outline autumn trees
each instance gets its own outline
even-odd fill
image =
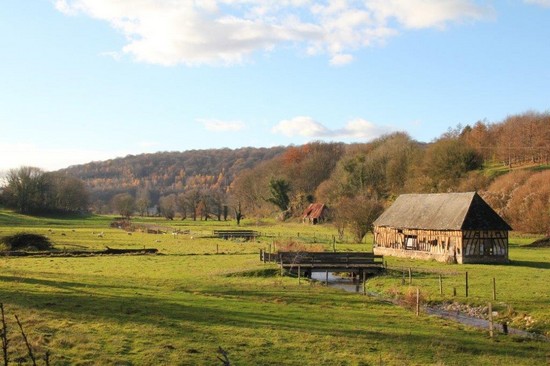
[[[488,123],[480,120],[472,126],[465,126],[463,133],[463,140],[471,147],[481,154],[485,160],[491,160],[504,163],[510,166],[534,163],[550,164],[550,112],[539,113],[530,111],[522,114],[514,115],[508,117],[500,123]]]
[[[484,199],[516,230],[550,235],[550,170],[540,171],[518,170],[498,177],[493,181],[486,191],[482,193]]]
[[[284,219],[299,217],[311,202],[323,203],[332,209],[334,224],[348,231],[356,231],[358,238],[370,224],[361,219],[372,216],[358,207],[371,207],[375,213],[380,204],[390,202],[401,193],[479,191],[516,227],[522,230],[545,231],[550,214],[547,208],[544,175],[534,175],[534,171],[514,172],[517,168],[544,169],[550,166],[550,113],[529,112],[509,117],[498,123],[480,121],[464,127],[458,126],[429,143],[421,143],[402,132],[391,133],[368,142],[349,144],[316,141],[300,146],[186,151],[182,153],[168,152],[131,156],[69,168],[61,172],[45,174],[34,168],[25,168],[8,176],[10,183],[3,188],[2,198],[5,203],[23,212],[54,207],[61,210],[88,207],[83,185],[91,189],[93,207],[97,212],[146,215],[155,213],[168,219],[219,220],[247,217],[280,217]],[[128,206],[130,198],[124,195],[129,209],[119,209],[120,193],[129,195],[133,204]],[[496,174],[487,173],[490,166],[502,167]]]

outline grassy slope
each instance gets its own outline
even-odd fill
[[[316,284],[297,283],[296,279],[277,276],[275,267],[259,263],[257,251],[274,240],[265,238],[257,244],[198,238],[197,234],[206,233],[219,223],[174,222],[169,225],[191,229],[191,235],[178,236],[135,233],[129,236],[120,230],[107,228],[110,218],[97,216],[85,220],[37,219],[0,211],[0,236],[25,230],[49,235],[57,247],[103,249],[105,245],[113,247],[158,247],[164,255],[139,257],[133,256],[74,258],[0,258],[0,299],[5,305],[14,352],[23,353],[12,314],[18,314],[35,346],[42,355],[45,348],[52,350],[52,364],[117,364],[121,365],[162,364],[217,364],[216,351],[219,345],[227,350],[232,363],[240,365],[277,364],[384,365],[544,364],[550,356],[549,344],[506,336],[491,341],[485,333],[448,321],[426,316],[415,317],[412,312],[368,297],[346,293]],[[550,289],[544,279],[549,271],[549,249],[527,250],[516,244],[511,251],[514,266],[444,266],[430,262],[411,262],[388,258],[390,266],[416,266],[460,272],[468,269],[471,279],[471,297],[463,301],[484,302],[488,296],[480,284],[497,274],[500,297],[518,310],[549,319]],[[249,223],[251,228],[279,236],[299,236],[304,240],[329,242],[333,231],[330,227],[312,227],[293,224],[272,226]],[[369,282],[370,288],[381,290],[401,287],[400,277],[388,276]],[[431,297],[435,298],[433,278],[413,279]],[[460,283],[461,275],[445,276],[445,287]],[[366,245],[341,245],[337,249],[365,249]],[[105,232],[102,238],[96,236],[99,231]]]
[[[541,171],[550,169],[550,165],[546,164],[532,164],[514,165],[511,170],[507,165],[498,162],[486,162],[483,168],[484,174],[489,177],[497,177],[505,174],[511,171],[520,170]]]

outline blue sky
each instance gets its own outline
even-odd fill
[[[406,131],[416,140],[428,142],[460,123],[466,125],[481,120],[500,122],[507,116],[531,110],[550,111],[550,0],[368,0],[358,1],[260,0],[3,0],[0,15],[0,171],[26,165],[52,170],[87,162],[149,152],[213,148],[302,144],[311,140],[365,142],[391,131]]]

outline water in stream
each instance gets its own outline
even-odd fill
[[[423,307],[424,312],[428,314],[456,321],[466,325],[485,329],[489,329],[489,322],[486,320],[473,317],[463,313],[446,311],[441,309],[429,307]],[[328,285],[332,287],[344,290],[348,292],[362,292],[363,290],[362,280],[351,277],[344,277],[328,272]],[[507,327],[507,333],[518,335],[524,337],[539,339],[545,341],[550,341],[547,337],[542,336],[518,329]],[[310,279],[325,283],[327,280],[327,273],[323,271],[321,272],[313,272]],[[494,324],[495,332],[502,332],[503,324]],[[380,295],[372,292],[366,292],[370,295],[380,297]]]
[[[332,287],[338,288],[344,290],[348,292],[358,292],[362,291],[362,283],[360,280],[349,277],[342,277],[330,272],[328,274],[328,285]],[[324,282],[327,280],[326,272],[322,271],[323,272],[313,272],[310,279],[325,283]]]

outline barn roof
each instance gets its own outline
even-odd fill
[[[317,219],[321,217],[326,206],[322,203],[313,203],[308,206],[308,208],[304,211],[303,216],[305,218]]]
[[[399,196],[393,204],[374,222],[374,226],[387,226],[401,228],[436,230],[513,230],[476,192],[461,193],[415,194],[406,194]]]

